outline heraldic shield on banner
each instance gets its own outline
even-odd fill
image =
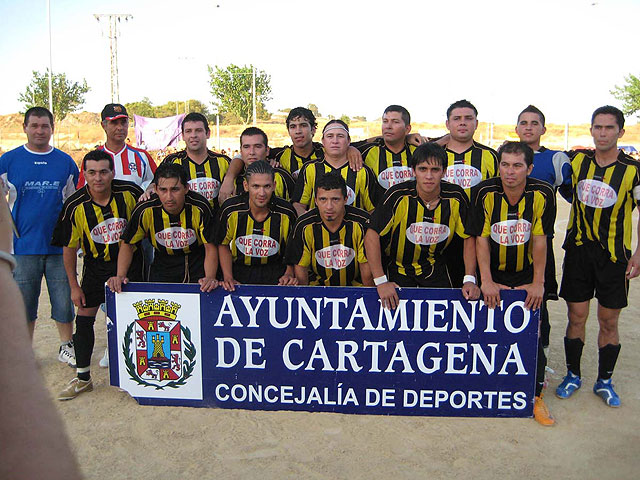
[[[131,379],[140,385],[161,390],[168,388],[177,388],[185,384],[192,375],[196,362],[196,349],[191,337],[190,329],[182,325],[176,316],[181,305],[176,302],[163,299],[144,299],[131,304],[135,309],[138,318],[129,324],[125,332],[122,347],[126,369]]]

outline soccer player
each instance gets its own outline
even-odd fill
[[[133,245],[148,237],[155,253],[149,276],[149,282],[178,283],[199,283],[203,292],[208,292],[217,287],[216,273],[218,265],[217,250],[212,241],[213,213],[210,203],[201,195],[188,189],[188,183],[185,170],[179,165],[170,163],[159,165],[154,177],[156,196],[138,204],[126,229],[122,235],[122,243],[118,260],[117,275],[109,279],[108,284],[112,291],[121,292],[121,285],[128,282],[127,274],[133,253]]]
[[[356,172],[351,168],[347,156],[350,139],[348,126],[342,120],[331,120],[324,126],[322,141],[325,153],[324,159],[305,164],[298,177],[292,200],[299,215],[315,207],[315,181],[323,173],[336,171],[345,179],[347,187],[347,205],[352,205],[370,212],[374,209],[378,194],[378,186],[372,171],[366,166]]]
[[[594,140],[595,152],[590,154],[578,153],[571,159],[573,196],[571,212],[564,244],[565,256],[560,295],[568,304],[568,324],[564,341],[568,373],[555,391],[559,398],[568,398],[582,385],[582,379],[580,362],[585,339],[585,327],[589,312],[589,304],[595,293],[598,302],[597,315],[599,326],[598,342],[599,354],[598,377],[592,390],[610,407],[619,407],[620,399],[613,387],[611,379],[620,350],[618,323],[620,312],[627,304],[629,280],[640,274],[640,248],[631,253],[632,211],[640,199],[640,164],[617,149],[617,140],[624,135],[624,117],[621,111],[610,105],[595,110],[592,116],[590,132]]]
[[[130,182],[114,180],[114,165],[112,156],[101,150],[93,150],[84,157],[82,165],[86,181],[85,186],[75,192],[65,203],[52,236],[52,244],[63,248],[64,264],[71,292],[71,299],[77,308],[76,332],[73,336],[77,363],[77,375],[58,396],[58,400],[70,400],[82,393],[92,391],[93,385],[90,374],[90,364],[94,343],[94,323],[98,308],[105,300],[104,283],[116,273],[117,261],[121,236],[131,216],[137,200],[142,193],[141,188]],[[137,251],[129,273],[132,280],[142,280],[142,257]],[[82,283],[78,285],[77,274],[77,248],[83,249],[84,257]]]
[[[106,135],[105,145],[99,148],[112,156],[114,160],[115,179],[133,182],[144,190],[148,188],[152,181],[156,165],[149,153],[144,150],[133,147],[126,143],[129,125],[129,118],[125,107],[120,104],[106,104],[101,113],[101,125]],[[82,187],[85,183],[84,175],[81,170],[78,188]]]
[[[230,159],[224,155],[213,152],[207,148],[207,140],[210,136],[210,129],[206,117],[200,113],[193,112],[186,115],[181,125],[182,133],[186,146],[185,150],[168,155],[162,163],[174,163],[180,165],[184,168],[187,175],[189,190],[199,193],[207,199],[216,212],[219,206],[218,195],[222,180],[229,167]]]
[[[466,299],[477,299],[480,293],[475,280],[476,259],[474,239],[469,237],[464,230],[470,203],[462,187],[443,181],[447,158],[445,149],[432,142],[418,146],[409,161],[416,179],[395,185],[388,190],[372,215],[365,239],[365,247],[375,284],[384,307],[393,309],[398,306],[397,287],[414,287],[451,288],[452,284],[443,255],[455,234],[465,238],[463,254],[466,275],[462,290]],[[388,265],[383,265],[383,253],[388,259]]]
[[[240,139],[240,152],[244,166],[244,170],[255,161],[265,161],[269,153],[268,140],[266,133],[262,130],[256,127],[249,127],[242,132]],[[275,190],[274,191],[275,195],[287,201],[291,198],[295,183],[292,176],[285,170],[278,167],[274,167]],[[242,174],[236,178],[236,194],[240,194],[244,191],[244,180]]]
[[[478,125],[476,107],[468,101],[463,99],[455,102],[448,107],[446,114],[446,126],[449,132],[449,137],[445,146],[448,158],[448,163],[444,179],[461,186],[470,198],[471,189],[481,181],[494,177],[498,174],[497,161],[497,154],[493,149],[475,142],[473,138]],[[447,263],[454,287],[460,287],[464,273],[464,266],[461,260],[462,239],[455,237],[447,253]]]
[[[374,286],[364,250],[365,225],[370,216],[363,210],[347,205],[347,189],[345,181],[337,172],[321,174],[315,185],[315,197],[316,207],[300,217],[295,227],[292,238],[287,248],[287,263],[294,265],[295,275],[300,285],[344,286]]]
[[[407,109],[399,105],[390,105],[385,110],[382,117],[382,136],[374,142],[366,142],[355,144],[362,153],[364,164],[372,170],[383,190],[387,190],[391,186],[414,178],[409,162],[410,157],[416,146],[409,144],[407,137],[411,130],[410,115]]]
[[[38,303],[43,275],[46,280],[51,306],[51,315],[57,327],[60,340],[58,360],[75,367],[75,360],[72,339],[74,310],[62,258],[62,248],[50,246],[51,236],[64,202],[74,191],[78,178],[78,168],[70,156],[48,145],[54,130],[53,115],[44,107],[32,107],[25,114],[23,127],[28,143],[4,154],[0,159],[0,195],[8,195],[9,205],[16,229],[13,239],[13,251],[17,263],[14,278],[22,294],[27,315],[29,332],[32,338],[38,313]]]
[[[571,184],[571,168],[568,156],[565,152],[550,150],[541,145],[541,138],[546,131],[544,114],[533,105],[529,105],[519,114],[515,130],[521,141],[530,146],[534,152],[533,169],[529,176],[545,181],[556,189],[561,186]],[[541,309],[541,335],[540,340],[546,353],[549,345],[550,329],[549,315],[547,307],[547,300],[558,300],[555,261],[553,246],[553,237],[547,237],[547,258],[545,272],[545,296]]]
[[[499,177],[483,181],[476,187],[472,218],[468,232],[476,237],[477,258],[481,279],[481,290],[488,308],[494,308],[500,304],[500,290],[514,288],[526,290],[525,307],[532,310],[540,308],[544,295],[544,275],[546,260],[547,237],[552,236],[556,211],[555,192],[548,183],[528,177],[533,167],[533,149],[521,142],[507,142],[499,149]],[[541,342],[538,340],[538,360],[536,378],[534,417],[541,425],[550,426],[555,423],[542,398],[546,361]]]
[[[300,170],[305,163],[324,158],[324,152],[321,144],[312,142],[317,129],[317,124],[316,119],[311,110],[303,107],[296,107],[291,110],[288,115],[286,121],[286,125],[292,142],[292,146],[286,146],[282,148],[272,148],[270,151],[270,157],[276,161],[280,166],[292,175],[294,179],[298,176]]]
[[[259,160],[248,165],[244,178],[244,193],[231,198],[222,205],[216,238],[219,250],[220,264],[223,275],[222,287],[229,291],[235,291],[235,284],[296,285],[292,266],[288,267],[284,261],[287,242],[296,220],[297,215],[290,203],[275,195],[276,181],[274,169],[265,160]]]

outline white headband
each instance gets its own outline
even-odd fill
[[[349,133],[347,129],[342,125],[338,123],[334,123],[329,126],[324,130],[323,135],[329,131],[332,130],[341,130],[345,131],[349,136]]]

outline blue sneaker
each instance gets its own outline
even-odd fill
[[[580,377],[569,371],[560,384],[556,389],[556,397],[563,399],[568,399],[574,392],[580,388],[582,383]]]
[[[613,383],[612,385],[611,379],[604,380],[599,378],[594,385],[593,390],[595,394],[602,398],[607,405],[611,407],[620,407],[620,399],[619,397],[613,388]]]

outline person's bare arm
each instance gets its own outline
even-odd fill
[[[205,277],[198,280],[198,282],[201,286],[201,291],[205,292],[209,292],[218,286],[218,282],[216,278],[216,275],[218,267],[218,250],[216,246],[210,243],[204,244],[205,252],[204,267],[205,273]]]
[[[134,251],[133,246],[124,242],[120,242],[117,264],[117,272],[115,276],[108,279],[107,284],[111,291],[114,292],[121,293],[122,289],[122,284],[128,283],[127,273],[132,262]]]
[[[296,280],[297,278],[298,284],[299,285],[308,285],[308,268],[300,265],[295,265],[294,269]]]
[[[478,263],[478,267],[480,271],[480,275],[482,280],[481,291],[484,297],[484,301],[490,309],[496,308],[500,303],[500,286],[493,281],[490,266],[490,247],[488,238],[479,236],[480,237],[476,237],[476,251]]]
[[[293,202],[293,205],[296,211],[298,216],[300,216],[304,214],[307,210],[307,206],[302,204],[298,202]]]
[[[380,235],[370,227],[366,233],[364,238],[365,250],[372,280],[378,278],[385,276],[384,270],[382,266],[382,262],[380,242]],[[383,306],[384,308],[395,309],[399,304],[399,298],[396,289],[399,286],[394,282],[386,281],[376,287]]]
[[[239,283],[233,278],[233,274],[232,267],[233,259],[231,251],[228,245],[218,245],[218,252],[220,265],[223,275],[222,287],[228,291],[235,291],[235,286]]]
[[[8,262],[0,260],[0,336],[3,340],[3,346],[0,350],[0,389],[2,396],[0,407],[0,436],[3,440],[0,450],[0,478],[21,480],[32,479],[53,479],[80,480],[81,476],[66,435],[64,425],[51,401],[37,366],[30,339],[22,296],[13,278]],[[0,251],[11,252],[12,232],[10,214],[4,195],[0,195]]]
[[[474,237],[469,237],[464,239],[463,248],[463,256],[465,268],[465,276],[476,276],[476,241]],[[476,282],[465,282],[462,287],[463,296],[468,300],[475,300],[479,298],[481,292]]]
[[[235,194],[235,183],[238,176],[243,171],[244,163],[241,158],[232,158],[232,160],[229,167],[223,179],[218,195],[219,203],[221,204]]]
[[[373,280],[369,263],[365,261],[365,263],[360,264],[359,269],[360,267],[361,279],[364,286],[375,286]]]

